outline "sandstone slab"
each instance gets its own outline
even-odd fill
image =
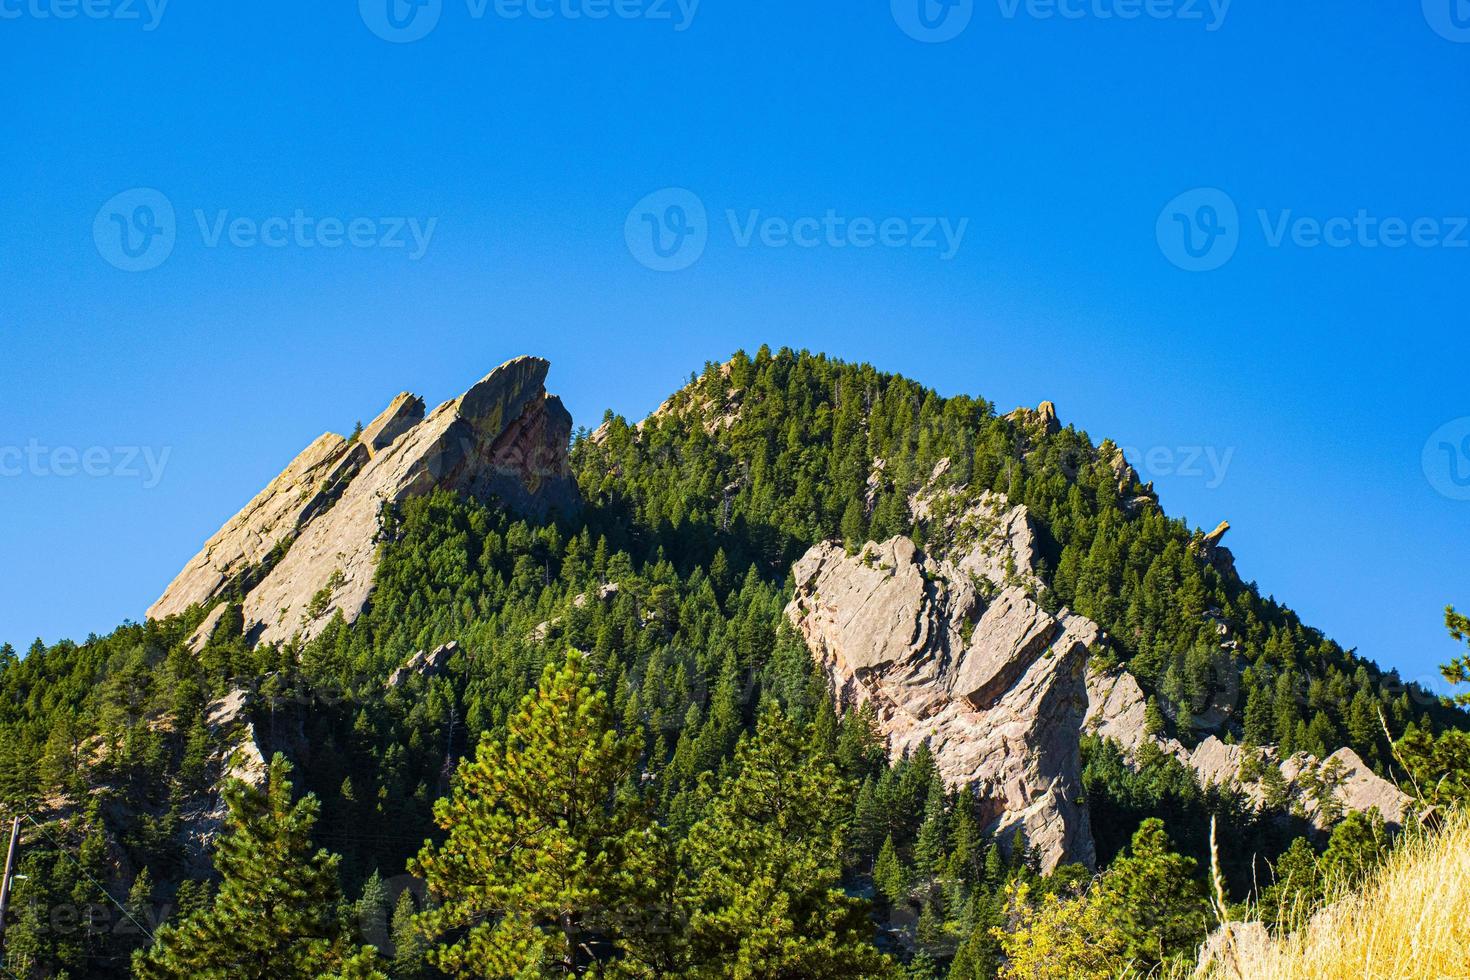
[[[1096,626],[1076,615],[1049,616],[1019,589],[1005,589],[988,607],[966,573],[924,554],[907,537],[897,537],[849,555],[836,543],[818,544],[793,568],[798,590],[786,611],[826,673],[843,708],[871,703],[892,755],[899,758],[927,741],[942,775],[952,787],[973,786],[988,806],[987,830],[1005,840],[1019,828],[1045,869],[1070,860],[1092,865],[1094,852],[1087,812],[1081,805],[1079,733],[1086,705],[1084,674],[1088,646],[1099,638]]]

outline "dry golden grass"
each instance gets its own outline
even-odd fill
[[[1205,976],[1210,980],[1302,980],[1313,978],[1368,978],[1375,980],[1463,980],[1470,977],[1470,817],[1462,814],[1451,819],[1439,832],[1411,832],[1383,868],[1359,890],[1341,893],[1301,931],[1271,941],[1248,941],[1249,930]]]

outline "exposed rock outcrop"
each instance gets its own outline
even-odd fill
[[[1052,401],[1043,401],[1034,409],[1019,407],[1007,415],[1006,419],[1034,431],[1039,435],[1051,435],[1060,431],[1061,427],[1056,407]]]
[[[338,611],[351,622],[365,609],[373,584],[383,510],[441,487],[500,502],[520,512],[540,515],[553,508],[573,509],[579,500],[566,460],[572,420],[560,400],[544,391],[548,361],[524,356],[501,365],[460,397],[442,404],[425,418],[422,399],[402,393],[352,442],[331,434],[319,438],[238,515],[216,534],[148,612],[157,619],[235,589],[242,592],[245,632],[253,642],[285,640],[298,633],[307,639],[317,634]]]
[[[146,614],[154,620],[182,612],[191,604],[215,598],[267,560],[274,549],[287,542],[318,508],[318,501],[352,450],[345,438],[328,432],[312,442],[275,479],[205,543]]]
[[[401,687],[412,676],[434,677],[443,672],[450,660],[460,648],[456,641],[451,641],[435,648],[431,651],[418,650],[404,664],[393,671],[386,683],[387,687],[391,689]]]
[[[1146,699],[1135,678],[1125,671],[1092,671],[1087,676],[1088,707],[1085,725],[1086,731],[1115,741],[1131,757],[1150,744],[1192,769],[1203,785],[1214,784],[1240,790],[1259,808],[1267,799],[1267,788],[1259,772],[1265,765],[1277,769],[1283,778],[1287,803],[1320,830],[1327,830],[1341,813],[1376,808],[1388,823],[1401,824],[1409,817],[1411,799],[1391,783],[1374,773],[1351,748],[1341,748],[1322,761],[1303,751],[1283,759],[1274,747],[1249,748],[1225,743],[1211,734],[1191,750],[1175,739],[1150,735],[1146,728]]]
[[[1204,541],[1207,547],[1213,548],[1218,546],[1226,534],[1231,528],[1229,521],[1222,521],[1214,530],[1205,536]]]
[[[1087,701],[1084,676],[1088,647],[1100,638],[1096,625],[1075,614],[1048,615],[1019,587],[1004,588],[988,605],[958,564],[929,558],[904,536],[848,554],[834,542],[815,545],[793,568],[798,591],[786,611],[826,672],[843,707],[871,703],[895,758],[928,741],[942,776],[952,787],[974,784],[989,807],[988,830],[1006,839],[1019,827],[1045,869],[1070,860],[1092,865],[1095,854],[1086,810],[1080,804],[1079,732]]]
[[[1034,596],[1044,590],[1044,585],[1034,573],[1038,556],[1036,535],[1028,509],[1023,505],[1012,506],[1004,494],[985,490],[972,503],[962,487],[948,487],[939,482],[949,469],[946,458],[938,463],[926,488],[909,497],[910,510],[915,521],[928,525],[929,538],[940,556],[951,560],[959,571],[995,586],[1018,585]]]
[[[213,873],[209,852],[214,840],[222,830],[228,809],[220,790],[228,780],[238,779],[254,787],[265,786],[268,773],[268,765],[250,717],[250,693],[242,689],[235,689],[205,707],[205,723],[213,742],[219,746],[208,760],[211,773],[216,773],[215,790],[207,800],[183,813],[181,830],[184,843],[185,870],[190,876],[203,877]]]

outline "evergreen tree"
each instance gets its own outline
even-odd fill
[[[427,965],[427,944],[413,921],[417,911],[412,890],[405,888],[400,894],[394,909],[391,921],[392,957],[392,975],[395,980],[417,980],[424,975]]]
[[[890,903],[896,905],[906,900],[908,895],[908,877],[890,834],[884,841],[874,865],[873,878],[876,892]]]
[[[152,948],[134,954],[133,973],[142,980],[284,980],[330,976],[382,977],[373,949],[353,946],[347,925],[338,919],[337,907],[341,897],[337,876],[338,857],[323,850],[313,851],[309,835],[320,811],[316,798],[309,795],[292,803],[291,765],[278,753],[270,763],[266,788],[257,790],[240,781],[231,781],[224,791],[229,810],[225,833],[218,841],[214,864],[223,881],[210,905],[158,930]]]
[[[1190,955],[1204,938],[1210,921],[1209,904],[1202,884],[1196,878],[1196,861],[1173,852],[1162,821],[1152,817],[1143,822],[1133,836],[1129,854],[1119,859],[1101,878],[1094,901],[1098,902],[1107,929],[1118,938],[1123,957],[1143,968],[1162,963],[1177,955]]]
[[[547,665],[537,690],[523,699],[501,739],[485,736],[474,759],[461,764],[452,795],[434,805],[436,822],[449,835],[441,845],[426,845],[412,865],[442,904],[420,913],[417,920],[426,934],[448,940],[431,951],[430,960],[441,969],[462,977],[519,977],[527,970],[579,975],[593,965],[598,925],[634,898],[628,878],[640,848],[653,846],[653,828],[641,805],[619,793],[634,771],[642,741],[640,734],[618,735],[611,727],[606,696],[580,654],[572,650],[562,666]]]
[[[692,827],[682,851],[691,876],[683,900],[690,913],[686,936],[690,961],[686,975],[692,978],[741,977],[803,977],[812,980],[883,976],[891,967],[872,945],[873,928],[864,902],[846,896],[840,888],[843,842],[852,790],[828,756],[816,754],[795,724],[773,710],[761,717],[756,735],[743,738],[737,752],[735,774],[715,793],[709,814]]]

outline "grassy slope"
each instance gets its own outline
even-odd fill
[[[1242,943],[1230,961],[1208,973],[1209,980],[1244,978],[1252,980],[1296,980],[1300,978],[1376,978],[1406,980],[1470,977],[1470,816],[1460,814],[1438,833],[1411,834],[1380,871],[1359,890],[1345,893],[1301,931],[1265,944]]]

